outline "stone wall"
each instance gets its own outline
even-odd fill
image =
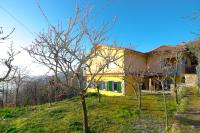
[[[195,74],[185,74],[185,82],[186,86],[193,86],[197,85],[197,80],[198,82],[197,75]]]

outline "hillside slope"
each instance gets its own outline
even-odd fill
[[[141,114],[136,108],[137,104],[137,100],[132,97],[119,96],[117,97],[109,97],[103,96],[100,104],[95,96],[91,96],[86,99],[87,103],[89,122],[90,132],[118,132],[147,131],[153,131],[161,132],[164,128],[164,110],[162,102],[163,100],[161,95],[143,95],[142,108]],[[32,133],[43,132],[82,132],[82,112],[80,102],[78,97],[68,100],[64,100],[59,102],[55,102],[51,107],[49,104],[19,108],[8,108],[0,110],[0,132],[22,132],[20,133],[28,132]],[[168,111],[170,119],[172,118],[173,114],[176,110],[175,102],[168,96]],[[169,122],[172,124],[172,121]]]

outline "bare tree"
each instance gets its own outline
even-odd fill
[[[2,82],[2,87],[1,85],[2,89],[2,107],[5,108],[3,107],[7,106],[9,97],[9,90],[8,83],[11,81],[5,81],[7,82]]]
[[[29,54],[32,57],[39,63],[43,64],[55,73],[55,76],[58,71],[64,73],[67,80],[67,82],[76,79],[78,82],[78,86],[82,106],[83,116],[83,124],[84,132],[89,132],[87,112],[85,96],[87,90],[89,86],[86,82],[86,68],[90,73],[91,81],[94,80],[97,75],[102,72],[105,67],[111,62],[113,62],[121,57],[117,56],[117,51],[113,50],[113,48],[107,47],[99,50],[99,45],[105,42],[109,38],[105,35],[110,29],[110,23],[104,23],[97,29],[94,24],[88,23],[92,21],[89,18],[89,13],[91,12],[91,8],[87,9],[80,9],[77,5],[75,16],[69,19],[66,30],[64,30],[60,27],[56,27],[50,24],[49,25],[48,33],[41,33],[35,41],[32,47],[25,49]],[[91,62],[99,55],[104,61],[96,67],[95,70],[91,68],[93,66]],[[91,52],[88,54],[86,54],[86,51],[90,51],[91,48]],[[69,73],[71,73],[72,77],[68,77]],[[88,40],[85,46],[85,40]]]
[[[166,94],[165,90],[167,89],[166,82],[167,79],[171,78],[174,74],[174,69],[175,71],[174,67],[175,69],[174,62],[172,56],[168,53],[161,51],[157,51],[159,52],[153,53],[155,54],[159,56],[160,56],[160,62],[161,66],[160,66],[162,71],[161,73],[157,73],[155,74],[156,78],[156,79],[161,85],[162,90],[163,100],[165,115],[165,128],[167,132],[168,130],[168,116]]]
[[[0,106],[4,107],[4,103],[5,93],[5,86],[3,81],[1,88],[2,86],[2,92],[1,90],[2,94],[2,105]]]
[[[3,29],[3,27],[0,27],[0,44],[1,42],[2,41],[8,39],[13,32],[14,32],[15,28],[13,28],[11,32],[5,35]]]
[[[27,77],[27,74],[26,74],[24,69],[22,69],[18,68],[17,72],[14,78],[13,77],[13,81],[15,85],[15,106],[18,107],[19,105],[19,94],[20,88],[24,82]]]
[[[145,76],[147,69],[146,71],[146,67],[142,69],[139,69],[135,68],[136,62],[134,61],[129,61],[127,66],[123,69],[125,69],[125,74],[131,79],[126,81],[128,82],[126,82],[133,90],[136,96],[138,103],[138,109],[141,110],[142,102],[142,93],[141,93],[145,78],[146,74]]]
[[[6,82],[5,97],[5,103],[7,106],[8,102],[8,93],[9,89],[8,82]]]
[[[119,55],[121,51],[120,51],[121,49],[119,47],[115,46],[97,45],[91,52],[90,59],[88,59],[85,68],[86,66],[86,73],[89,78],[90,76],[90,82],[93,82],[94,84],[94,86],[97,90],[99,103],[101,98],[100,91],[100,83],[102,76],[104,76],[105,73],[107,73],[111,72],[111,70],[108,66],[111,64],[113,64],[117,67],[121,68],[122,66],[122,64],[118,64],[118,61],[119,63],[123,56],[124,55]],[[89,83],[88,84],[89,86]]]
[[[11,44],[8,48],[7,54],[7,58],[1,58],[0,61],[0,65],[2,69],[1,68],[0,82],[7,82],[11,80],[15,74],[16,70],[16,67],[12,65],[12,64],[14,60],[14,57],[20,52],[16,52],[13,48],[13,44],[11,42]],[[14,29],[9,33],[5,35],[3,31],[3,29],[4,28],[0,27],[0,43],[2,43],[11,36],[11,35],[14,31],[16,29]],[[7,97],[8,93],[7,91],[9,90],[5,89],[4,85],[3,84],[3,89],[2,93],[3,97],[2,102],[4,107],[4,103],[5,97],[6,99],[6,104],[7,102]],[[5,96],[6,93],[6,97]]]
[[[2,87],[1,85],[2,89],[2,107],[5,108],[3,107],[7,105],[8,97],[8,83],[9,81],[5,82],[2,82]]]
[[[145,63],[143,64],[138,64],[138,59],[140,60],[142,58],[138,58],[138,53],[139,54],[137,51],[132,50],[134,46],[131,43],[128,48],[129,49],[125,49],[126,52],[125,57],[125,62],[124,66],[120,66],[124,69],[125,74],[127,78],[126,80],[127,86],[128,86],[132,89],[134,94],[135,94],[138,104],[138,109],[141,110],[142,102],[142,90],[146,76],[147,68]],[[144,56],[144,59],[146,59],[146,56]]]
[[[25,106],[28,105],[35,105],[48,102],[47,91],[47,81],[45,81],[45,77],[37,79],[33,78],[27,78],[29,79],[25,78],[25,81],[24,79],[23,83],[20,88],[19,98],[18,98],[20,102],[20,104]]]
[[[178,48],[176,49],[172,52],[173,57],[174,55],[173,65],[175,65],[173,72],[172,78],[174,85],[175,99],[177,105],[179,103],[178,94],[178,89],[177,85],[178,83],[177,78],[180,74],[180,66],[183,62],[183,51],[184,53],[183,49]]]
[[[48,87],[47,86],[48,92],[48,98],[50,106],[52,105],[52,101],[56,101],[56,89],[60,88],[59,87],[59,85],[58,81],[55,81],[53,77],[52,79],[49,80]]]
[[[2,74],[0,78],[0,82],[7,81],[11,80],[15,74],[16,70],[16,67],[12,65],[13,60],[14,62],[14,57],[18,54],[20,53],[18,52],[17,52],[13,49],[13,45],[11,44],[9,48],[8,46],[8,50],[7,52],[8,58],[6,59],[0,59],[0,64],[5,71],[1,72]]]

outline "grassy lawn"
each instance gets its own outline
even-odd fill
[[[142,106],[142,112],[139,112],[136,107],[137,105],[137,100],[132,97],[119,96],[117,97],[111,97],[103,96],[100,104],[96,96],[91,96],[86,99],[87,103],[89,122],[90,132],[131,132],[135,131],[142,132],[161,132],[164,128],[164,113],[162,101],[162,95],[149,95],[143,95]],[[32,106],[21,108],[6,108],[0,110],[0,132],[39,132],[82,132],[82,112],[80,102],[78,97],[68,100],[64,100],[59,102],[55,102],[50,108],[49,104],[45,104],[36,106]],[[172,123],[172,118],[176,110],[176,106],[173,99],[169,96],[167,97],[168,107],[168,111],[170,119],[170,126]]]

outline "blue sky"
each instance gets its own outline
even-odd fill
[[[200,9],[200,0],[89,0],[79,0],[80,7],[88,3],[94,7],[94,11],[97,15],[97,22],[106,21],[111,21],[117,15],[118,20],[111,32],[109,33],[111,40],[115,40],[121,45],[125,46],[131,43],[135,46],[135,49],[144,52],[146,52],[161,45],[173,45],[193,39],[198,37],[191,33],[200,31],[200,21],[195,20],[190,18],[195,15],[196,10]],[[2,25],[7,29],[14,27],[16,28],[15,35],[15,39],[18,40],[22,39],[27,40],[20,45],[29,45],[25,43],[30,43],[35,38],[30,31],[34,33],[41,31],[47,27],[45,21],[36,5],[35,0],[0,0],[0,25]],[[52,23],[56,25],[59,20],[64,24],[70,16],[74,14],[74,10],[75,0],[38,0],[41,6]],[[11,14],[21,22],[17,21],[2,10],[2,7],[11,13]],[[23,23],[24,27],[19,23]]]

